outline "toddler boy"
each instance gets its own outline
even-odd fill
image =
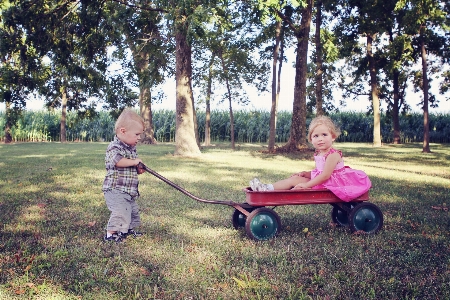
[[[107,206],[111,213],[106,229],[106,234],[103,241],[114,241],[118,243],[122,242],[125,237],[132,234],[135,238],[143,234],[133,229],[141,224],[139,212],[139,207],[136,201],[139,196],[138,185],[139,184],[138,175],[145,171],[136,167],[143,161],[137,157],[136,145],[139,141],[144,130],[144,121],[137,113],[129,109],[125,109],[118,118],[115,124],[115,136],[113,141],[108,145],[105,158],[106,174],[102,188]]]

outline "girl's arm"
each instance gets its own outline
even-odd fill
[[[311,178],[311,172],[309,171],[301,171],[303,172],[296,173],[290,176],[292,177],[296,176],[308,178]]]
[[[294,189],[299,188],[310,188],[314,186],[318,185],[324,182],[329,179],[333,171],[336,166],[341,160],[341,155],[337,152],[336,152],[327,156],[325,164],[324,169],[321,174],[320,174],[313,179],[309,181],[304,183],[300,183],[295,186]]]

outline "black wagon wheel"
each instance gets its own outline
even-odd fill
[[[348,220],[351,232],[363,231],[370,234],[373,234],[377,232],[382,228],[383,224],[383,215],[381,211],[375,204],[369,203],[360,203],[353,208],[349,214]]]
[[[232,222],[233,226],[237,231],[237,229],[245,227],[245,223],[247,218],[247,216],[237,209],[235,209],[232,214]],[[255,209],[249,205],[245,202],[246,203],[241,204],[241,208],[242,207],[247,211],[250,213]]]
[[[333,207],[331,211],[331,218],[333,223],[338,227],[345,227],[349,225],[348,218],[349,214],[346,210],[342,208],[337,205],[333,205]],[[344,203],[343,205],[348,208],[349,211],[355,207],[355,204],[351,203]]]
[[[247,218],[245,222],[245,229],[247,234],[251,239],[261,241],[270,239],[274,237],[278,232],[281,228],[281,222],[280,218],[276,212],[272,209],[263,207],[265,208],[258,208],[251,212]]]

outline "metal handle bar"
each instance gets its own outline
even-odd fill
[[[139,163],[138,168],[143,169],[171,186],[189,197],[197,201],[205,203],[226,205],[235,207],[238,204],[232,201],[210,200],[200,198],[192,194],[186,190],[169,180],[158,173],[149,168],[144,164],[143,163]]]

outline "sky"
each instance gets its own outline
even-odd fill
[[[283,68],[281,78],[281,89],[278,106],[278,111],[286,111],[291,112],[293,105],[294,84],[295,76],[295,69],[292,64],[286,63]],[[263,94],[259,95],[255,88],[247,86],[245,88],[251,102],[246,106],[241,106],[233,102],[233,110],[255,110],[270,111],[271,107],[271,93],[267,92]],[[175,80],[173,79],[164,84],[162,88],[167,98],[161,103],[152,103],[152,110],[159,110],[164,109],[175,110],[176,106],[175,94],[176,96]],[[450,113],[450,101],[446,101],[444,95],[439,95],[437,80],[433,80],[432,91],[440,101],[439,108],[429,108],[429,113]],[[349,100],[346,107],[340,107],[341,111],[366,112],[371,103],[367,97],[362,97],[357,101]],[[411,107],[413,112],[422,113],[421,108],[417,105],[420,101],[421,97],[420,93],[414,93],[411,89],[407,93],[407,102]],[[27,110],[43,110],[43,100],[32,100],[27,102]],[[219,104],[217,99],[212,99],[211,106],[211,110],[229,110],[228,102]],[[338,99],[340,99],[340,91],[336,91],[335,95],[336,101],[335,106],[338,106]],[[196,105],[197,109],[204,109],[204,105]],[[386,112],[386,106],[382,103],[381,109]],[[0,106],[1,111],[5,111],[5,106],[4,104]],[[269,82],[269,91],[271,83]]]
[[[278,106],[278,111],[292,111],[295,80],[295,68],[286,66],[289,64],[285,64],[285,70],[281,76],[281,89]],[[246,91],[250,98],[250,104],[246,106],[240,106],[233,102],[233,110],[255,110],[270,111],[272,98],[271,92],[267,92],[259,96],[256,89],[251,87],[246,87]],[[167,109],[175,110],[175,80],[167,83],[163,89],[167,97],[164,103],[158,104],[152,104],[152,110]],[[340,111],[366,112],[371,103],[367,97],[362,97],[357,101],[349,100],[346,107],[340,107]],[[429,113],[450,113],[450,101],[445,101],[444,95],[439,95],[437,91],[433,91],[440,101],[439,108],[429,108]],[[421,108],[417,105],[420,101],[421,97],[420,93],[414,93],[412,90],[407,93],[407,102],[411,107],[413,112],[422,112]],[[219,104],[217,100],[213,100],[211,106],[211,110],[228,110],[229,106],[228,102]],[[340,91],[336,91],[335,96],[336,100],[335,106],[339,107]],[[204,108],[204,105],[197,105],[198,110]],[[382,104],[382,109],[386,112],[386,106]]]

